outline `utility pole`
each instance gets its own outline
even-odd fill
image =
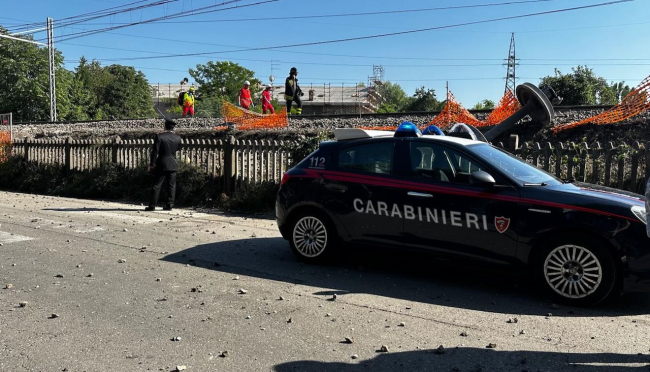
[[[47,30],[48,44],[49,66],[49,72],[50,108],[50,122],[57,122],[56,90],[56,66],[54,45],[53,32],[53,18],[47,18]]]
[[[516,82],[516,67],[518,64],[516,57],[515,44],[515,36],[512,32],[508,58],[505,64],[507,71],[505,87],[504,95],[510,90],[513,94],[515,92]]]

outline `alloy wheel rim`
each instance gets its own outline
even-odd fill
[[[547,282],[555,292],[564,297],[577,299],[587,297],[598,289],[601,282],[603,273],[602,268],[598,259],[591,251],[583,247],[575,245],[564,245],[554,249],[547,257],[544,264],[544,274]]]
[[[327,244],[327,233],[324,223],[317,218],[309,216],[311,217],[304,217],[297,222],[294,228],[293,237],[293,241],[296,248],[303,256],[312,258],[318,256],[323,253]]]

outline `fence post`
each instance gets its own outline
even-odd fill
[[[26,138],[24,140],[24,158],[25,162],[29,162],[29,140],[30,139]]]
[[[519,139],[518,135],[514,134],[511,134],[509,138],[509,145],[508,143],[509,151],[511,151],[513,155],[514,153],[516,156],[519,146]]]
[[[65,171],[68,172],[71,168],[71,148],[70,144],[71,138],[67,137],[65,141],[64,156],[65,157],[64,161],[65,167]]]
[[[120,142],[120,137],[115,137],[117,138],[113,138],[111,146],[111,161],[113,164],[117,164],[118,162],[118,142]]]
[[[234,171],[235,169],[236,154],[235,151],[235,137],[231,135],[225,143],[224,150],[224,189],[226,193],[234,191],[234,185],[236,176]]]

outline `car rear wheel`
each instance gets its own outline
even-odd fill
[[[335,239],[334,231],[328,219],[320,213],[312,212],[308,212],[294,218],[291,226],[290,245],[293,252],[302,260],[308,262],[320,262],[326,259],[332,252]]]
[[[599,242],[589,237],[577,235],[569,235],[552,239],[546,243],[536,263],[537,282],[559,301],[575,305],[586,305],[598,303],[606,299],[615,292],[618,274],[618,268],[611,253]]]

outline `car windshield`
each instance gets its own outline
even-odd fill
[[[512,178],[522,184],[547,184],[552,185],[559,184],[562,182],[552,175],[504,151],[487,144],[470,145],[471,150],[481,159],[487,163],[499,169]]]

